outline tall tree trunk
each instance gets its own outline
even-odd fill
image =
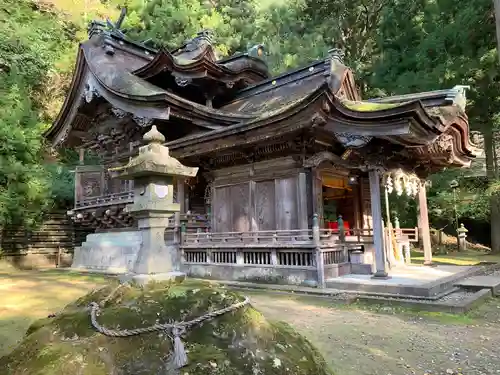
[[[496,158],[494,135],[492,124],[486,120],[484,132],[484,144],[486,160],[486,165],[488,181],[491,182],[497,178]],[[491,240],[491,250],[495,253],[500,253],[500,197],[495,194],[491,196],[490,207]],[[497,47],[497,55],[500,63],[500,0],[493,0],[494,11],[495,16]]]
[[[497,52],[500,63],[500,0],[493,0],[494,9],[495,17],[496,30],[497,44]]]
[[[486,122],[484,126],[484,146],[486,161],[486,170],[489,183],[495,181],[497,177],[495,165],[495,155],[494,148],[495,150],[494,134],[491,123]],[[495,253],[500,253],[500,198],[496,193],[490,197],[490,214],[491,236],[491,250]]]

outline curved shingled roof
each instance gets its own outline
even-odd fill
[[[168,144],[175,156],[181,158],[212,153],[252,144],[282,134],[318,127],[331,134],[346,147],[362,147],[375,138],[407,147],[409,157],[424,160],[437,166],[468,166],[478,151],[470,142],[468,121],[465,112],[465,92],[462,87],[432,92],[363,101],[356,87],[352,71],[343,64],[342,57],[335,52],[328,58],[279,76],[262,80],[236,93],[218,109],[195,103],[145,80],[165,68],[174,70],[183,78],[181,71],[202,77],[211,69],[213,76],[223,81],[232,74],[233,79],[243,72],[249,59],[227,59],[217,64],[215,54],[204,37],[171,53],[159,52],[155,55],[150,49],[140,48],[135,44],[105,33],[94,33],[89,41],[81,44],[71,88],[60,114],[45,136],[56,145],[70,135],[75,116],[85,100],[92,101],[95,96],[102,98],[114,107],[137,116],[161,120],[180,118],[209,130],[177,140]],[[348,143],[346,139],[355,137],[362,142]],[[247,68],[257,75],[259,69]],[[265,77],[262,69],[260,79]]]

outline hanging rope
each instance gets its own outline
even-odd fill
[[[206,321],[243,307],[251,302],[247,296],[244,301],[236,303],[221,309],[207,313],[197,318],[185,322],[157,324],[147,327],[143,327],[134,329],[112,330],[104,327],[97,322],[97,318],[104,303],[110,300],[111,296],[115,294],[119,287],[118,286],[100,305],[93,301],[90,305],[90,315],[92,326],[99,332],[104,335],[112,337],[127,337],[159,331],[164,331],[167,336],[171,338],[173,346],[174,364],[177,368],[183,368],[187,363],[187,355],[183,344],[180,337],[191,327]]]

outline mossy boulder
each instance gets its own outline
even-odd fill
[[[211,284],[195,284],[187,282],[183,284],[156,284],[141,288],[127,285],[116,289],[116,285],[110,285],[92,292],[68,306],[54,317],[35,322],[29,329],[25,338],[13,352],[0,359],[0,367],[3,373],[11,375],[139,375],[213,375],[248,374],[333,375],[321,355],[306,339],[285,323],[269,321],[249,305],[189,329],[182,339],[188,356],[188,364],[179,370],[173,365],[172,342],[163,332],[150,333],[124,338],[115,338],[102,335],[91,326],[88,305],[94,301],[102,304],[102,310],[97,319],[100,324],[110,329],[131,329],[149,326],[159,322],[190,320],[211,311],[223,308],[242,300],[243,296]]]

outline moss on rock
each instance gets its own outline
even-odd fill
[[[285,323],[269,321],[256,310],[248,306],[206,322],[188,330],[183,339],[188,357],[188,364],[179,371],[174,369],[171,359],[172,344],[163,332],[158,332],[123,338],[108,337],[96,332],[91,325],[88,306],[90,302],[106,302],[98,318],[100,324],[111,329],[129,329],[149,326],[157,322],[189,320],[214,310],[222,308],[242,300],[242,296],[211,284],[195,284],[188,282],[182,284],[156,284],[141,288],[126,285],[116,290],[116,284],[92,292],[68,306],[54,318],[42,319],[31,326],[25,339],[11,354],[0,359],[0,368],[7,369],[7,375],[106,375],[110,374],[133,375],[179,374],[202,375],[260,374],[273,375],[333,375],[321,355],[306,339]]]

